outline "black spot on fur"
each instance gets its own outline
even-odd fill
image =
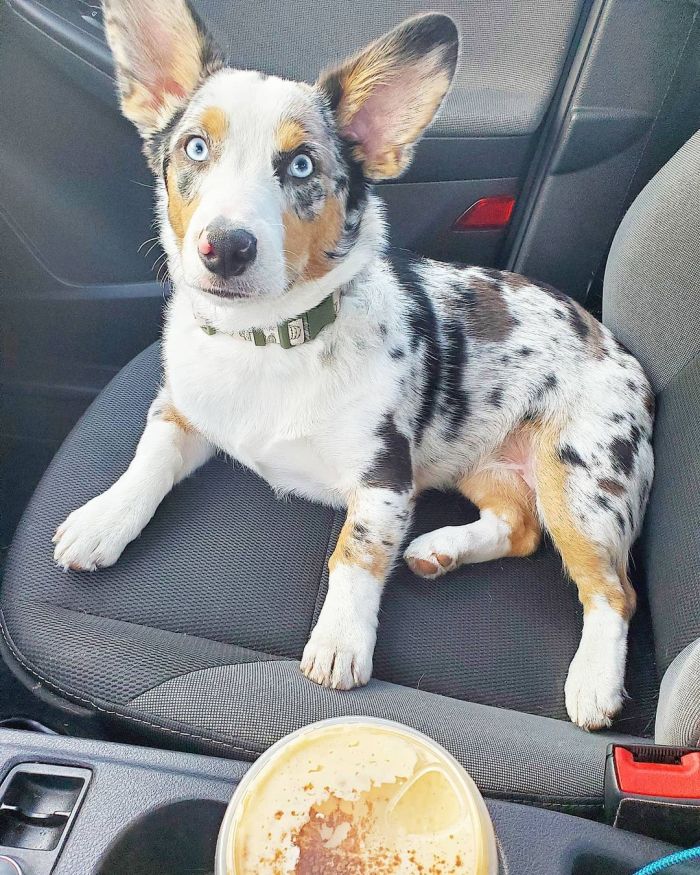
[[[610,445],[610,452],[614,467],[617,472],[629,476],[633,469],[641,436],[641,432],[637,426],[633,425],[630,431],[630,436],[627,438],[618,437],[614,439]]]
[[[586,463],[575,449],[569,445],[565,445],[560,448],[559,453],[560,460],[564,463],[580,467],[586,468],[588,467]]]
[[[538,387],[534,397],[536,401],[541,401],[549,391],[553,390],[558,385],[558,380],[554,374],[549,374],[545,379],[543,383]]]
[[[621,513],[613,507],[609,499],[605,495],[599,494],[596,497],[596,503],[614,516],[621,533],[624,534],[625,530],[625,520]]]
[[[352,152],[353,144],[338,135],[333,121],[329,120],[329,132],[336,140],[339,159],[345,171],[335,179],[335,190],[340,195],[345,194],[345,220],[340,239],[332,252],[327,253],[328,257],[334,260],[339,260],[348,255],[357,241],[360,232],[362,220],[369,193],[369,185],[364,176],[361,163],[355,158]]]
[[[187,107],[186,105],[175,111],[164,128],[150,136],[144,143],[144,152],[153,170],[165,179],[170,161],[170,140],[181,120]]]
[[[379,331],[382,338],[382,339],[386,339],[388,332],[387,326],[383,323],[382,322],[379,326]]]
[[[363,481],[367,486],[387,489],[397,492],[406,492],[412,485],[412,469],[410,447],[408,439],[402,434],[397,429],[392,416],[387,414],[376,432],[381,442],[381,447],[374,459],[372,465],[363,477]]]
[[[510,356],[508,355],[503,355],[500,360],[502,364],[507,365],[511,364],[510,363]]]
[[[456,65],[458,48],[458,32],[455,23],[449,16],[440,14],[434,14],[427,16],[409,20],[402,26],[400,38],[402,47],[402,60],[419,59],[434,50],[440,45],[443,49],[443,66],[451,73]]]
[[[585,311],[569,297],[554,287],[546,283],[537,283],[538,287],[545,292],[551,297],[562,304],[568,317],[569,324],[573,330],[582,341],[588,340],[590,329],[586,319]]]
[[[618,481],[608,478],[603,479],[599,479],[598,484],[600,488],[611,494],[619,496],[625,492],[625,487]]]
[[[495,407],[498,408],[502,407],[503,390],[501,387],[497,387],[492,390],[488,396],[488,403]]]
[[[355,158],[352,151],[353,146],[349,141],[338,137],[340,156],[346,168],[348,181],[346,207],[348,214],[363,210],[368,198],[369,190],[369,185],[364,176],[361,163]]]
[[[435,413],[442,376],[442,355],[438,335],[438,325],[433,305],[423,286],[422,278],[416,269],[418,260],[403,252],[394,252],[391,257],[394,271],[411,304],[409,316],[410,343],[412,351],[416,352],[422,346],[423,354],[423,384],[421,388],[421,403],[415,423],[415,438],[417,444],[421,441],[425,431],[432,421]]]
[[[455,321],[450,321],[444,324],[444,334],[446,338],[446,344],[444,354],[444,366],[442,375],[444,396],[441,407],[448,417],[451,432],[450,437],[454,438],[459,437],[456,433],[463,423],[469,412],[469,401],[463,385],[464,381],[463,369],[466,364],[466,347],[464,333],[459,322]]]
[[[531,348],[524,346],[517,350],[516,354],[524,358],[529,357],[534,352]]]
[[[399,360],[405,357],[405,351],[399,347],[395,347],[390,350],[390,355],[392,359]]]
[[[569,309],[569,322],[572,328],[582,341],[585,341],[588,337],[590,332],[588,326],[582,317],[581,313],[572,305]]]
[[[457,296],[456,300],[465,314],[469,333],[475,340],[495,343],[505,341],[520,323],[511,313],[503,293],[503,284],[486,278],[471,275],[466,277],[463,283],[455,282],[454,289]]]
[[[653,392],[649,387],[645,387],[644,396],[644,400],[645,408],[651,419],[653,420],[655,415],[655,411],[656,403],[655,396]]]
[[[612,505],[608,498],[601,494],[596,495],[596,501],[598,505],[608,510],[612,510]]]

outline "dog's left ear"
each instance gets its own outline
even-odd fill
[[[318,83],[334,110],[340,134],[354,144],[354,154],[363,165],[365,177],[373,181],[394,178],[402,173],[410,163],[414,145],[437,112],[452,82],[458,57],[459,39],[457,27],[449,16],[441,14],[426,14],[411,18],[371,44],[359,54],[338,67],[322,75]]]

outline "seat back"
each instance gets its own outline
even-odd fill
[[[653,178],[631,206],[614,239],[605,275],[603,307],[604,322],[643,364],[657,394],[657,414],[654,440],[656,472],[641,544],[654,633],[657,667],[664,677],[657,716],[657,742],[693,744],[700,739],[700,644],[695,643],[700,637],[700,131]]]

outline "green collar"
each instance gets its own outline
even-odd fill
[[[201,329],[208,335],[222,333],[251,342],[258,346],[264,346],[278,344],[285,350],[315,340],[321,330],[335,321],[339,309],[340,291],[336,290],[314,307],[295,317],[268,328],[259,328],[229,332],[220,331],[205,321],[199,321]]]

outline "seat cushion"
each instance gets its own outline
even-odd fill
[[[365,690],[348,693],[320,689],[299,674],[298,660],[321,607],[327,584],[326,564],[343,520],[342,513],[298,499],[278,500],[261,479],[227,459],[218,457],[172,491],[142,534],[113,567],[92,574],[60,571],[52,562],[51,534],[68,513],[114,482],[129,463],[160,380],[159,348],[153,345],[128,365],[96,400],[64,444],[40,484],[20,524],[8,560],[1,598],[4,647],[29,676],[39,678],[62,695],[161,743],[252,758],[290,728],[320,717],[359,712],[395,717],[438,736],[477,775],[486,789],[519,798],[578,799],[584,804],[600,794],[606,737],[587,735],[564,721],[563,685],[580,634],[581,616],[574,586],[563,576],[559,558],[547,544],[529,559],[509,559],[465,567],[434,584],[417,578],[400,562],[388,585],[381,614],[373,683]],[[632,628],[628,690],[630,696],[617,727],[628,734],[651,732],[657,683],[647,616],[642,607]],[[475,519],[477,510],[457,496],[433,493],[420,499],[415,527],[417,532]],[[505,758],[486,766],[481,759],[489,748]],[[549,778],[532,775],[533,759]]]

